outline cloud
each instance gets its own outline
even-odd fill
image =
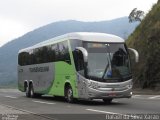
[[[89,21],[99,21],[112,19],[125,16],[128,16],[131,10],[136,7],[137,8],[144,11],[148,10],[151,6],[152,4],[157,2],[157,0],[0,0],[1,1],[0,8],[1,8],[0,13],[0,17],[1,21],[0,25],[0,35],[1,45],[3,42],[1,41],[7,41],[12,39],[27,32],[28,30],[32,30],[39,27],[56,21],[72,19],[72,20]]]
[[[4,18],[0,17],[0,46],[1,46],[8,41],[13,39],[17,37],[22,35],[28,31],[29,31],[28,27],[27,27],[23,24],[19,22],[11,20],[11,19]]]

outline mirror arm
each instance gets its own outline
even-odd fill
[[[86,49],[82,47],[76,47],[76,49],[81,51],[83,54],[84,62],[86,62],[87,64],[88,60],[88,53]]]
[[[87,71],[88,57],[88,53],[86,49],[82,47],[76,47],[76,49],[81,51],[83,55],[84,63],[84,75],[87,79],[88,78]]]
[[[138,51],[132,48],[127,48],[130,50],[135,54],[135,62],[139,62],[139,55]]]

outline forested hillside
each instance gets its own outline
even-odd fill
[[[160,0],[159,0],[157,4],[152,7],[152,9],[147,15],[141,23],[129,37],[127,41],[128,46],[137,49],[140,55],[140,61],[134,68],[134,82],[136,87],[158,89],[160,88]]]

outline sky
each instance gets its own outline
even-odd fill
[[[9,41],[19,37],[30,31],[53,22],[68,20],[88,21],[99,21],[110,20],[121,17],[128,16],[131,11],[135,8],[138,8],[138,10],[142,10],[146,13],[151,9],[152,5],[156,3],[159,0],[0,0],[0,47]]]

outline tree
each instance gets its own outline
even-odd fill
[[[144,11],[138,10],[136,9],[138,8],[134,8],[129,15],[129,18],[128,16],[130,24],[131,22],[140,21],[141,22],[144,17]]]

